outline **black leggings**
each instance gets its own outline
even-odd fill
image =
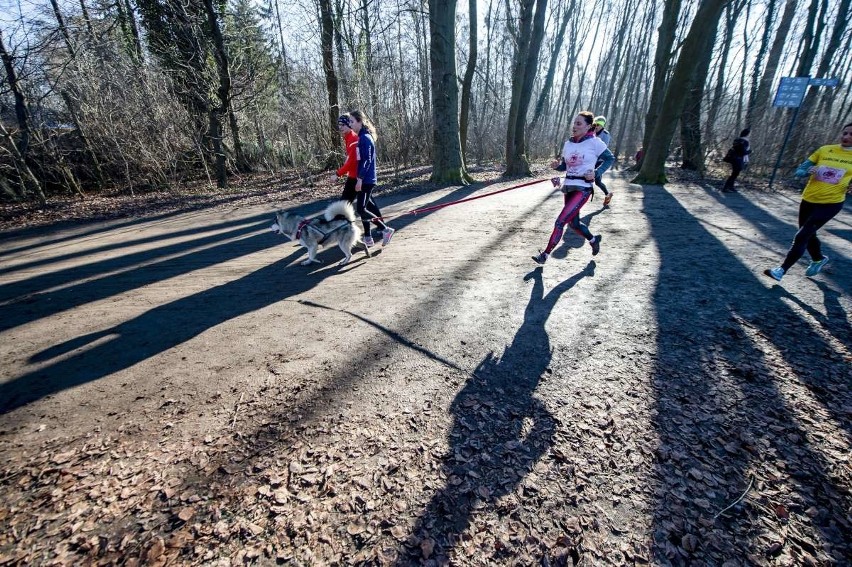
[[[341,200],[345,200],[355,204],[357,213],[363,220],[371,221],[383,230],[386,226],[382,221],[376,218],[382,216],[380,210],[371,196],[374,185],[362,185],[362,191],[358,192],[355,190],[357,178],[347,177],[341,197]],[[369,222],[364,222],[364,226],[364,230],[366,235],[370,234]],[[362,208],[360,196],[364,196],[366,200],[366,204]],[[369,192],[366,190],[369,186]],[[366,211],[366,214],[361,211]]]
[[[374,184],[362,184],[361,192],[356,192],[356,210],[362,221],[365,235],[370,236],[370,222],[374,223],[377,227],[383,230],[388,227],[379,219],[382,215],[380,210],[372,198],[372,192],[375,186]]]
[[[724,184],[723,189],[733,189],[735,184],[736,179],[743,169],[743,162],[740,160],[735,158],[731,165],[732,170],[729,177]]]
[[[803,200],[800,204],[798,221],[799,229],[795,236],[791,247],[784,261],[781,266],[786,272],[801,258],[806,249],[814,262],[823,259],[820,242],[816,235],[819,229],[842,210],[844,202],[825,204],[811,203]]]

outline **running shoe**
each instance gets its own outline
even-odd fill
[[[395,229],[388,227],[382,231],[382,245],[387,246],[390,242],[395,231]]]
[[[541,252],[537,255],[532,257],[532,259],[537,263],[541,265],[544,265],[548,258],[549,254],[545,252]]]
[[[362,240],[363,244],[368,248],[374,246],[375,242],[371,236],[364,236]]]
[[[592,250],[592,255],[595,256],[599,253],[600,249],[600,243],[602,238],[601,234],[594,236],[592,241],[590,241],[591,246]]]
[[[820,260],[816,261],[812,261],[806,270],[805,275],[810,277],[818,274],[822,269],[829,261],[829,257],[825,256]]]
[[[609,206],[613,196],[613,195],[612,191],[605,196],[603,203],[603,206]]]
[[[774,268],[765,270],[764,273],[769,276],[778,281],[781,281],[783,276],[785,275],[785,270],[779,266]]]

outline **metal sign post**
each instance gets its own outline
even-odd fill
[[[776,107],[796,108],[786,133],[774,168],[769,183],[769,188],[771,189],[789,139],[790,135],[798,117],[800,107],[803,101],[809,85],[818,86],[835,87],[839,86],[839,80],[835,78],[786,77],[782,77],[773,104]]]

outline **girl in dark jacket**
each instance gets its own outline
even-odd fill
[[[359,110],[355,110],[349,113],[350,121],[350,128],[358,135],[357,154],[357,166],[355,190],[356,194],[356,209],[363,222],[365,236],[363,240],[367,247],[373,246],[374,242],[370,232],[370,221],[382,230],[382,246],[388,245],[395,231],[382,221],[380,210],[372,199],[372,192],[377,182],[375,145],[376,135],[375,128],[363,113]]]
[[[731,148],[726,155],[724,160],[731,164],[731,174],[722,188],[722,192],[736,192],[734,184],[739,174],[745,167],[748,162],[748,156],[751,152],[748,137],[751,130],[747,128],[742,130],[738,138],[735,139]]]

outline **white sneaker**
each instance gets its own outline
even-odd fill
[[[390,242],[394,233],[395,233],[395,229],[388,227],[382,231],[382,245],[387,246]]]
[[[371,236],[364,236],[362,240],[363,244],[368,248],[373,246],[376,244]]]

